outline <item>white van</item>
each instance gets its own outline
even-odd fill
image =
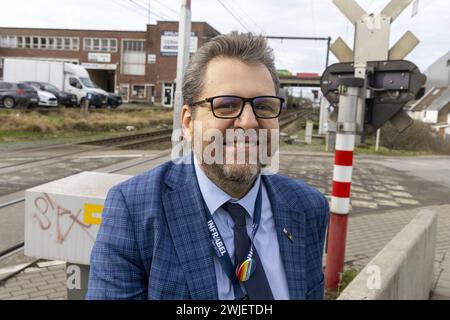
[[[38,81],[52,84],[60,90],[77,95],[77,100],[80,105],[84,103],[87,94],[91,93],[92,98],[89,105],[99,107],[106,106],[107,102],[107,96],[93,84],[86,69],[79,65],[57,61],[49,61],[30,59],[4,58],[4,81],[13,82],[17,82]]]

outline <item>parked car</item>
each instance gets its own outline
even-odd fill
[[[107,105],[107,96],[104,94],[96,92],[90,92],[92,93],[88,93],[91,97],[89,101],[89,106],[92,107],[103,107]],[[81,103],[80,105],[81,107],[84,102],[84,99],[86,98],[83,98]]]
[[[107,100],[107,106],[112,108],[116,108],[122,104],[122,98],[121,96],[110,92],[106,92],[107,94],[108,99]]]
[[[49,92],[42,90],[41,89],[39,85],[28,83],[23,82],[21,83],[29,86],[33,88],[37,91],[39,98],[38,106],[49,107],[57,107],[58,105],[58,101],[55,95]]]
[[[56,96],[57,100],[58,100],[58,104],[71,107],[77,106],[77,96],[74,94],[68,93],[60,90],[55,86],[49,83],[34,81],[25,81],[24,83],[33,87],[39,90],[48,92]]]
[[[0,81],[0,105],[10,109],[16,106],[23,106],[27,107],[31,105],[37,105],[39,102],[39,97],[37,91],[33,88],[24,84]]]

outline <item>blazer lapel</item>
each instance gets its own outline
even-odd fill
[[[163,195],[163,204],[169,228],[174,244],[177,255],[186,277],[187,283],[192,299],[199,299],[203,300],[212,299],[218,300],[218,292],[213,257],[213,250],[207,228],[207,223],[203,205],[203,199],[196,178],[193,164],[174,164],[166,179],[167,185],[173,189]]]
[[[274,180],[269,176],[263,176],[263,180],[265,184],[271,205],[273,214],[278,241],[289,289],[290,299],[294,300],[305,299],[306,295],[305,268],[305,216],[301,208],[293,208],[288,203],[288,199],[291,199],[290,195],[285,193],[283,186],[278,186]],[[286,229],[292,236],[292,241],[284,234],[283,229]]]

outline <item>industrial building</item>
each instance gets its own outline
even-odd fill
[[[172,106],[175,88],[178,42],[178,22],[170,21],[158,21],[156,25],[147,25],[146,31],[71,30],[63,29],[7,28],[0,28],[0,80],[3,76],[3,59],[9,57],[64,61],[82,65],[87,69],[92,80],[100,87],[107,91],[119,93],[124,102],[136,102],[149,103],[168,107]],[[220,33],[206,22],[192,22],[190,53],[194,52],[203,44]]]

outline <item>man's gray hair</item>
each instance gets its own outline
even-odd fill
[[[247,64],[256,64],[260,63],[266,66],[270,73],[274,84],[277,95],[279,91],[279,81],[275,67],[273,50],[267,44],[267,40],[261,35],[255,36],[250,33],[241,33],[234,31],[228,34],[216,36],[210,41],[203,45],[194,55],[191,59],[185,71],[182,90],[183,98],[183,103],[190,106],[198,99],[203,87],[203,82],[208,64],[213,59],[217,57],[224,57],[235,58]]]

